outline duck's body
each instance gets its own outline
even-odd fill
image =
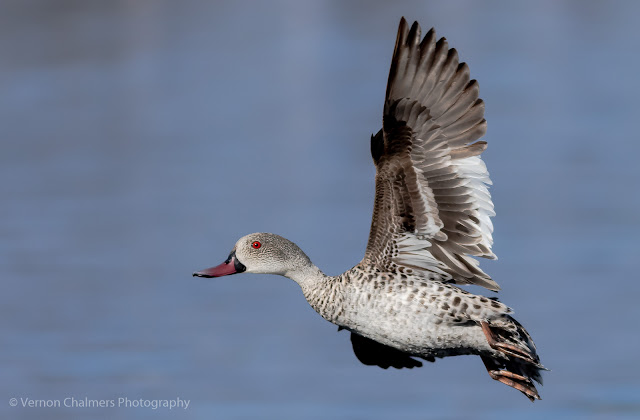
[[[193,274],[202,277],[215,277],[242,272],[280,274],[299,283],[308,302],[323,318],[350,332],[354,351],[361,363],[383,367],[410,368],[422,366],[416,358],[432,361],[437,357],[471,354],[480,355],[491,377],[519,390],[532,400],[540,398],[532,381],[541,382],[541,365],[531,338],[524,328],[510,316],[511,309],[496,300],[468,293],[455,284],[475,284],[491,290],[499,290],[497,283],[481,270],[475,257],[496,258],[491,251],[493,206],[487,187],[490,182],[487,170],[479,156],[486,147],[486,142],[474,142],[485,133],[484,104],[478,97],[477,83],[469,78],[467,64],[458,64],[457,53],[442,39],[437,43],[432,29],[420,43],[420,28],[415,22],[410,31],[402,18],[392,62],[387,90],[382,130],[371,138],[371,152],[376,168],[376,192],[370,237],[363,261],[340,276],[326,276],[293,242],[272,233],[257,233],[241,237],[224,264]]]
[[[509,310],[501,303],[467,293],[455,286],[422,278],[414,273],[406,274],[376,273],[373,267],[357,266],[338,276],[325,278],[303,287],[303,292],[310,305],[326,320],[365,337],[414,355],[440,357],[463,354],[477,354],[481,351],[492,352],[481,330],[474,321],[495,317]]]

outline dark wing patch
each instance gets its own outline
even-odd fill
[[[408,354],[388,346],[382,344],[353,332],[351,332],[351,340],[354,352],[359,361],[366,365],[372,366],[373,365],[378,366],[384,369],[391,367],[398,369],[407,368],[421,367],[423,363],[414,359]]]

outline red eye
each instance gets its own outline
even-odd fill
[[[252,243],[252,247],[256,249],[259,249],[261,247],[261,243],[259,241],[255,241]]]

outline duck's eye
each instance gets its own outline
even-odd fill
[[[255,241],[252,243],[252,247],[255,249],[259,249],[261,247],[261,243],[259,241]]]

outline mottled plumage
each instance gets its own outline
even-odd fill
[[[491,250],[493,205],[488,191],[489,175],[480,157],[487,144],[477,140],[485,133],[484,104],[478,97],[478,83],[470,79],[467,64],[459,63],[456,51],[449,48],[444,38],[438,41],[432,28],[421,42],[420,26],[415,22],[411,28],[401,19],[384,102],[383,127],[371,140],[371,152],[376,168],[376,192],[370,236],[364,258],[358,265],[338,276],[325,276],[293,242],[272,233],[256,233],[240,238],[224,264],[193,274],[204,277],[214,277],[242,272],[279,274],[291,278],[300,285],[307,301],[323,318],[350,332],[354,352],[361,363],[383,367],[410,368],[423,366],[420,359],[432,362],[439,357],[474,354],[481,357],[491,377],[519,390],[532,400],[539,397],[533,381],[541,382],[541,365],[531,338],[524,328],[510,316],[511,309],[496,300],[466,292],[456,285],[475,284],[493,290],[499,290],[497,283],[481,270],[475,257],[496,258]]]

